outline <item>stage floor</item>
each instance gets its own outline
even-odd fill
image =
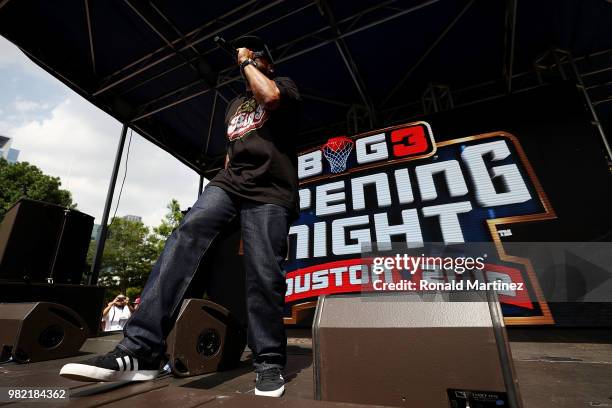
[[[244,353],[242,366],[234,370],[186,378],[176,378],[166,375],[148,383],[82,383],[62,378],[57,374],[61,366],[68,362],[80,361],[94,353],[103,353],[112,349],[121,337],[120,333],[88,339],[78,357],[21,365],[10,363],[0,365],[0,387],[61,387],[71,389],[71,403],[43,404],[47,406],[67,406],[89,407],[106,405],[135,407],[154,404],[161,406],[170,405],[174,407],[193,406],[280,406],[266,398],[247,398],[254,392],[254,376],[250,368],[249,352]],[[559,408],[594,407],[612,407],[612,335],[610,330],[564,329],[545,329],[535,328],[525,329],[509,328],[511,347],[525,408],[540,408],[550,406]],[[286,389],[283,406],[328,406],[332,405],[313,401],[312,345],[309,330],[288,330],[288,364],[285,371]],[[40,402],[19,403],[19,407],[29,406],[40,407]],[[359,405],[344,404],[346,408]]]

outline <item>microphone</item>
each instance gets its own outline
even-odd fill
[[[231,46],[223,37],[219,36],[214,36],[214,41],[219,47],[225,51],[235,59],[236,59],[237,55],[237,53],[236,49]]]

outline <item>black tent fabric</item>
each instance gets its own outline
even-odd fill
[[[277,73],[294,78],[305,99],[305,121],[294,135],[304,147],[320,139],[385,126],[422,113],[421,96],[430,84],[443,84],[452,90],[455,105],[537,84],[533,64],[540,55],[554,47],[570,51],[583,69],[591,72],[592,81],[603,84],[592,88],[601,95],[598,107],[606,117],[612,81],[601,79],[612,70],[612,3],[608,0],[353,0],[193,1],[81,0],[1,0],[0,5],[0,34],[16,44],[35,62],[98,107],[129,126],[201,174],[210,175],[222,162],[226,143],[222,125],[227,103],[245,87],[233,60],[212,41],[217,34],[229,40],[245,34],[256,34],[266,39],[277,62]],[[609,69],[590,70],[595,62]]]

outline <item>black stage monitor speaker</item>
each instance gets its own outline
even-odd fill
[[[185,299],[174,327],[167,338],[167,351],[173,373],[178,376],[185,377],[227,369],[235,367],[240,363],[241,356],[246,346],[246,331],[230,313],[227,309],[215,303],[201,299]]]
[[[80,283],[93,227],[93,217],[75,210],[68,210],[58,205],[27,199],[21,199],[8,210],[0,227],[0,279],[19,281],[45,282],[49,279],[57,283]]]
[[[65,306],[78,313],[84,320],[87,324],[90,336],[94,336],[98,334],[102,310],[106,304],[104,300],[105,287],[93,285],[54,284],[42,283],[28,283],[16,281],[4,281],[0,280],[0,303],[31,302],[46,302],[57,303]]]
[[[88,336],[87,326],[81,317],[71,309],[59,304],[43,302],[35,303],[0,303],[0,333],[1,361],[13,360],[20,363],[26,363],[63,358],[76,355]]]
[[[519,408],[520,400],[500,307],[494,294],[468,291],[433,295],[413,293],[385,293],[321,296],[318,301],[313,328],[315,399],[391,406],[440,408],[493,407],[501,406]]]

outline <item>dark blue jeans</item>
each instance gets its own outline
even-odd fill
[[[284,367],[286,360],[286,337],[283,320],[284,299],[286,288],[285,273],[281,266],[286,256],[289,225],[289,210],[282,206],[257,202],[230,195],[218,187],[209,184],[180,224],[167,240],[164,250],[154,266],[142,293],[140,307],[124,327],[124,339],[119,343],[120,347],[139,358],[157,360],[163,357],[165,350],[165,340],[173,326],[183,300],[204,256],[219,233],[230,224],[234,218],[240,217],[245,261],[248,331],[248,344],[253,354],[253,362],[256,372],[271,367]]]

